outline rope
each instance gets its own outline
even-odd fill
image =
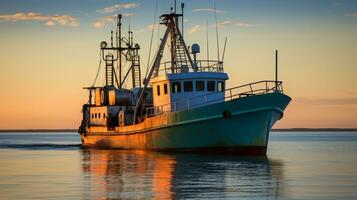
[[[158,5],[158,0],[156,0],[154,12],[153,21],[153,25],[152,29],[150,42],[149,53],[148,58],[146,71],[145,76],[145,80],[146,78],[148,73],[149,67],[151,56],[152,47],[153,39],[154,31],[155,27],[156,17]]]
[[[95,79],[92,85],[93,88],[96,82],[100,71],[102,59],[101,60],[102,52],[100,49],[100,54],[99,65]]]

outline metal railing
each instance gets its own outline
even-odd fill
[[[282,81],[262,80],[264,81],[260,81],[251,83],[227,89],[224,91],[218,92],[214,92],[185,99],[154,107],[150,107],[146,109],[146,113],[147,117],[156,115],[161,114],[165,112],[172,112],[177,111],[186,110],[207,105],[214,103],[233,100],[239,98],[270,93],[283,93]],[[224,96],[222,93],[224,92]],[[223,95],[216,95],[221,94]]]
[[[196,60],[195,65],[196,63],[197,71],[200,72],[223,72],[223,62],[219,61],[211,60]],[[182,63],[180,62],[174,62],[174,66],[177,66],[173,68],[172,69],[172,64],[170,60],[169,62],[165,62],[160,64],[159,70],[159,74],[158,75],[168,74],[177,73],[189,72],[193,72],[193,70],[191,66],[186,66],[184,67],[178,65]]]

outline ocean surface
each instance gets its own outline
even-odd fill
[[[136,151],[85,149],[81,148],[79,137],[76,133],[0,133],[0,199],[150,199],[335,199],[357,199],[357,132],[273,132],[270,136],[270,140],[267,157],[247,157],[219,155],[179,154]]]

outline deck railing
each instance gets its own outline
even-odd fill
[[[219,61],[211,60],[196,60],[195,64],[198,72],[223,72],[223,62]],[[169,60],[169,62],[165,62],[160,64],[159,73],[159,75],[176,73],[189,72],[193,72],[193,70],[191,66],[190,65],[183,67],[182,63],[180,62],[174,62],[174,66],[177,66],[173,68],[172,69],[172,64]]]
[[[186,110],[207,105],[214,103],[233,100],[234,99],[246,97],[256,95],[271,93],[283,93],[282,81],[263,80],[265,81],[260,81],[247,84],[227,89],[221,92],[214,92],[185,99],[154,107],[150,107],[146,109],[146,113],[147,117],[156,115],[160,114],[164,112],[172,112],[177,111]],[[217,93],[225,92],[224,96],[220,96],[216,98]],[[180,106],[178,109],[178,104]]]

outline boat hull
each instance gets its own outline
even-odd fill
[[[81,134],[82,142],[84,146],[93,146],[103,148],[134,149],[139,149],[161,151],[222,153],[260,155],[265,155],[270,131],[275,122],[283,117],[283,111],[291,100],[290,97],[280,93],[272,93],[241,98],[183,111],[163,114],[156,119],[152,119],[160,122],[144,126],[140,129],[126,127],[126,129],[114,131],[97,131],[101,129],[92,129],[88,134]]]

